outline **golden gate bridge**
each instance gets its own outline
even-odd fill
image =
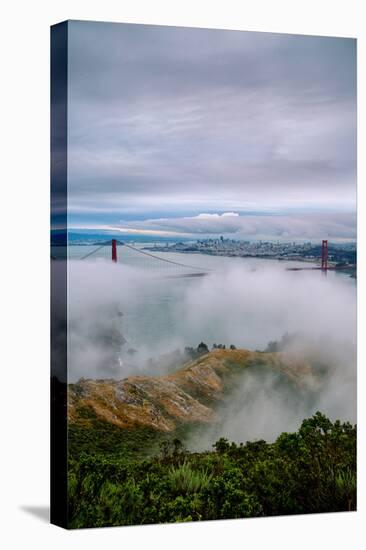
[[[115,239],[112,239],[93,246],[93,249],[80,256],[80,249],[84,247],[80,245],[68,247],[70,259],[85,260],[91,258],[108,258],[114,263],[123,263],[127,261],[129,265],[158,273],[164,270],[164,275],[168,277],[202,277],[207,275],[213,271],[206,267],[201,267],[184,263],[170,258],[166,258],[126,242]],[[326,274],[328,270],[336,270],[340,267],[336,265],[330,265],[328,259],[328,240],[323,239],[322,242],[320,265],[286,267],[286,270],[290,271],[319,270]],[[62,257],[62,254],[51,254],[51,259],[58,259]],[[342,265],[342,270],[349,268],[353,269],[354,265]]]

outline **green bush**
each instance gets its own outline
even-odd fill
[[[332,422],[319,412],[304,421],[297,433],[282,433],[274,443],[258,441],[238,445],[222,438],[215,443],[211,452],[189,453],[184,449],[180,439],[171,437],[156,447],[156,455],[145,457],[142,451],[121,453],[119,445],[113,454],[116,433],[108,443],[103,429],[100,436],[105,438],[95,452],[75,452],[77,442],[74,438],[74,452],[69,458],[69,481],[68,486],[70,527],[89,527],[107,525],[122,525],[235,518],[289,514],[355,510],[356,506],[356,428],[348,423]],[[129,434],[131,444],[135,446],[135,439]],[[98,430],[91,437],[98,440]]]

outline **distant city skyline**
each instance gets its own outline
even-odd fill
[[[111,230],[130,235],[198,238],[222,235],[237,239],[313,239],[356,240],[356,41],[352,39],[236,31],[71,21],[69,27],[68,104],[68,227],[73,230]]]

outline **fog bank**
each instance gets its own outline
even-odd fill
[[[223,263],[222,268],[201,279],[174,279],[148,275],[141,270],[103,260],[71,261],[69,265],[69,341],[68,372],[69,382],[81,378],[122,378],[134,374],[158,375],[169,371],[185,359],[182,353],[185,346],[195,346],[203,340],[210,348],[215,342],[240,348],[264,350],[270,341],[279,340],[286,333],[297,335],[286,345],[291,352],[307,357],[321,370],[323,378],[320,391],[299,398],[272,374],[256,376],[254,372],[245,374],[242,385],[233,398],[233,406],[226,408],[222,435],[237,440],[262,437],[269,439],[286,429],[296,429],[302,418],[318,408],[333,417],[356,421],[356,284],[350,277],[329,272],[327,276],[319,271],[286,271],[283,263],[270,261],[236,261]]]

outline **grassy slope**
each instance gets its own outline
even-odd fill
[[[237,386],[238,380],[246,369],[275,371],[293,386],[300,388],[307,384],[313,384],[314,378],[311,368],[305,361],[297,359],[283,353],[271,353],[251,352],[247,350],[215,350],[190,362],[173,374],[159,377],[133,376],[120,381],[112,380],[82,380],[75,384],[70,384],[68,390],[69,446],[70,456],[76,456],[82,452],[91,453],[97,452],[132,458],[149,456],[156,453],[162,441],[171,441],[175,438],[186,440],[191,433],[206,429],[207,424],[218,423],[220,419],[218,411],[225,400]]]

